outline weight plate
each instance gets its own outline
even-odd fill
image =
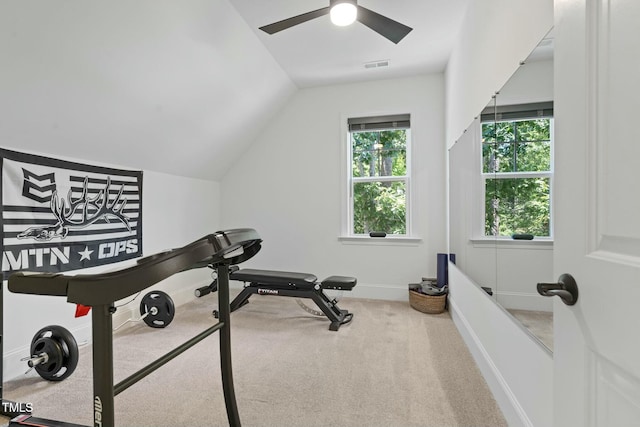
[[[151,291],[144,296],[140,305],[140,313],[145,323],[149,326],[155,328],[163,328],[169,325],[173,319],[175,314],[175,307],[173,301],[169,295],[161,291]]]
[[[47,361],[34,366],[34,368],[42,378],[51,381],[62,381],[73,373],[77,366],[79,358],[78,346],[76,341],[72,334],[66,329],[60,326],[55,325],[51,325],[43,328],[34,335],[30,348],[32,357],[36,357],[44,353],[47,353]]]

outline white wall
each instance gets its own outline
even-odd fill
[[[553,0],[477,0],[470,2],[459,37],[445,72],[446,86],[446,146],[451,146],[487,104],[494,93],[499,90],[553,25]],[[472,281],[458,271],[456,267],[450,264],[450,300],[453,319],[479,365],[510,425],[550,425],[553,405],[552,392],[552,358],[542,346],[535,342],[496,304]]]
[[[486,106],[495,92],[499,90],[518,67],[520,62],[525,59],[553,25],[553,0],[476,0],[470,1],[459,37],[450,58],[445,72],[446,84],[446,139],[448,148],[459,137],[472,121],[475,116]]]
[[[553,77],[553,60],[546,60],[542,61],[528,62],[518,68],[516,71],[500,90],[496,100],[496,105],[507,105],[553,101],[554,98],[553,93],[554,86]]]
[[[216,182],[187,178],[143,170],[143,252],[145,256],[170,248],[179,247],[219,229],[220,221],[220,185]],[[19,360],[29,355],[29,348],[32,337],[42,327],[54,324],[68,328],[79,342],[91,339],[91,315],[75,319],[75,305],[67,303],[65,297],[58,297],[15,294],[8,291],[5,280],[3,284],[4,331],[3,340],[3,375],[6,380],[22,375],[27,369],[26,363]],[[193,297],[193,289],[209,282],[210,272],[204,268],[178,274],[154,286],[153,289],[162,289],[171,295],[177,306]],[[115,327],[133,315],[139,315],[139,307],[141,295],[134,302],[119,309],[113,320]],[[126,261],[121,263],[81,270],[82,273],[95,273],[122,268],[134,262]],[[83,160],[57,156],[46,153],[34,153],[67,160],[83,162]],[[107,165],[85,160],[86,163],[119,168],[119,165]],[[119,303],[127,303],[128,298]]]
[[[136,168],[219,181],[226,170],[251,143],[260,130],[296,89],[291,80],[228,0],[117,0],[108,2],[67,0],[48,1],[0,1],[0,138],[0,142],[35,151],[55,150],[57,154],[101,161]]]
[[[379,298],[408,299],[407,284],[420,281],[421,277],[436,277],[436,253],[446,251],[445,224],[445,167],[443,97],[443,75],[429,75],[417,77],[306,89],[299,91],[222,181],[222,223],[227,228],[245,226],[255,228],[264,239],[263,249],[250,263],[252,267],[313,273],[321,279],[332,274],[356,276],[359,283],[349,295]],[[376,244],[339,241],[343,197],[346,184],[346,148],[342,133],[342,120],[349,116],[385,113],[411,113],[414,231],[422,240],[416,243],[395,243],[383,241]]]

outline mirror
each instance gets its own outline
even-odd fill
[[[478,115],[461,136],[449,150],[449,192],[450,250],[455,256],[456,266],[485,290],[492,298],[496,297],[495,291],[497,282],[497,250],[494,236],[482,237],[484,194],[480,185],[481,170],[480,151],[483,144],[482,135],[482,122],[492,115],[495,108],[495,97],[483,111],[483,115]]]
[[[553,39],[551,32],[528,57],[451,148],[449,152],[450,196],[450,252],[455,254],[457,267],[484,290],[498,304],[513,316],[531,336],[552,351],[553,341],[552,316],[552,300],[536,294],[536,282],[553,282],[553,224],[551,199],[553,167]]]

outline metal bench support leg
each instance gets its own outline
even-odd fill
[[[231,312],[233,312],[240,308],[244,305],[248,303],[249,298],[254,294],[257,293],[257,288],[252,286],[248,286],[243,289],[240,294],[237,295],[230,305],[231,308]]]
[[[107,305],[99,305],[92,307],[93,373],[93,379],[94,399],[93,403],[94,423],[94,427],[113,427],[115,423],[113,372],[113,332],[111,306]]]
[[[231,352],[230,329],[230,315],[229,292],[229,265],[220,265],[217,270],[218,274],[218,297],[219,319],[224,325],[220,331],[220,349],[221,373],[223,388],[228,420],[231,427],[238,427],[241,425],[236,401],[233,381]]]

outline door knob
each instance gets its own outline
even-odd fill
[[[578,288],[575,279],[569,274],[562,274],[559,278],[557,283],[537,283],[537,289],[538,293],[543,296],[559,296],[566,305],[574,305],[578,299]]]

